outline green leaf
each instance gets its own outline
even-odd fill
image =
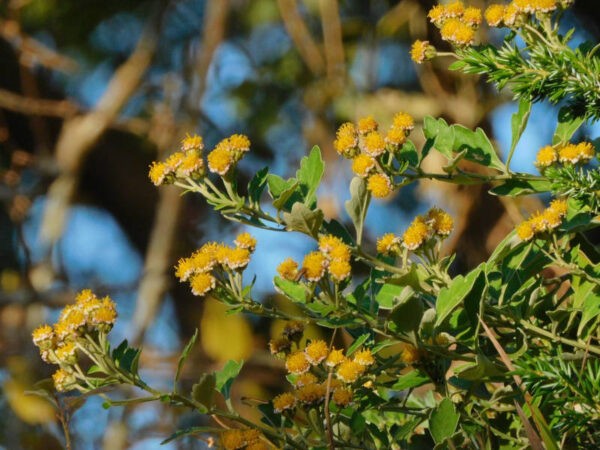
[[[204,412],[208,411],[212,408],[216,384],[216,376],[214,372],[209,374],[202,374],[198,382],[193,385],[192,390],[192,398],[206,408]]]
[[[390,284],[386,283],[381,288],[377,294],[375,300],[382,309],[392,309],[395,305],[397,303],[396,299],[401,295],[405,288],[406,287],[394,284]]]
[[[190,353],[198,339],[198,329],[196,328],[195,332],[186,345],[183,350],[179,358],[176,371],[175,377],[175,381],[178,382],[181,372],[181,370]]]
[[[407,161],[411,167],[418,167],[419,163],[419,155],[417,150],[413,142],[408,139],[400,149],[398,153],[399,159],[403,161]]]
[[[459,153],[466,150],[465,159],[485,166],[494,168],[500,171],[504,171],[505,167],[496,152],[491,142],[485,133],[481,128],[477,128],[475,132],[461,125],[453,125],[454,135],[454,140],[452,150]]]
[[[260,203],[260,198],[264,190],[267,185],[267,179],[269,167],[265,167],[257,172],[250,181],[248,185],[248,193],[249,197],[253,203]]]
[[[274,283],[276,290],[294,302],[299,303],[306,303],[310,297],[311,293],[305,285],[284,279],[279,277],[274,277]]]
[[[137,375],[138,366],[139,358],[141,354],[141,350],[128,347],[128,343],[125,339],[118,347],[114,349],[112,353],[112,357],[118,367],[134,375]]]
[[[304,201],[303,203],[312,209],[316,206],[316,192],[318,188],[325,170],[325,165],[321,156],[321,152],[319,146],[314,146],[308,156],[301,159],[300,168],[296,174],[296,178],[302,188],[302,193],[304,197]]]
[[[471,381],[483,381],[488,378],[503,375],[505,372],[499,368],[483,354],[477,354],[475,363],[471,363],[461,366],[454,371],[459,378]]]
[[[391,330],[395,332],[404,333],[417,332],[424,312],[424,308],[420,299],[414,295],[401,299],[401,300],[391,313],[389,319],[389,325]]]
[[[289,210],[291,204],[301,199],[299,192],[299,182],[293,179],[289,179],[294,182],[286,189],[273,201],[273,205],[278,211],[283,210]],[[271,175],[269,173],[269,178]]]
[[[457,427],[460,416],[456,411],[451,399],[445,398],[432,410],[429,420],[429,430],[435,442],[440,443],[453,435]]]
[[[361,335],[357,338],[355,340],[350,346],[346,352],[346,356],[350,356],[371,337],[371,333],[366,333]]]
[[[237,362],[230,359],[225,365],[222,370],[216,372],[216,389],[227,399],[229,399],[231,386],[234,380],[237,376],[243,367],[244,361]]]
[[[435,324],[436,328],[440,326],[444,321],[463,301],[471,291],[482,271],[483,265],[481,265],[464,276],[460,275],[453,279],[451,284],[441,290],[436,301],[436,308],[437,318]]]
[[[547,192],[551,191],[552,185],[550,181],[546,180],[532,180],[510,179],[488,191],[493,195],[514,197],[524,195]]]
[[[532,102],[528,98],[522,97],[519,102],[518,110],[512,115],[511,122],[512,135],[511,144],[507,161],[507,166],[509,165],[517,145],[527,125],[531,110]]]
[[[283,193],[289,189],[298,182],[293,178],[286,181],[281,177],[277,175],[273,174],[267,174],[266,179],[268,187],[268,191],[271,196],[274,200],[280,197]]]
[[[392,390],[401,391],[407,389],[415,388],[431,382],[430,376],[419,370],[415,369],[399,377],[395,383],[390,387]]]
[[[351,180],[350,187],[351,199],[345,202],[345,208],[354,225],[356,231],[357,241],[360,244],[362,236],[362,232],[370,198],[366,186],[365,180],[359,177],[355,177]]]
[[[296,202],[289,213],[283,213],[283,218],[286,225],[286,229],[290,231],[299,231],[315,238],[317,238],[323,221],[324,216],[321,209],[312,210],[304,204],[299,202]]]
[[[567,143],[575,133],[583,124],[585,120],[584,116],[573,117],[571,113],[571,108],[564,107],[559,111],[558,120],[558,124],[552,140],[552,145]]]
[[[160,443],[163,445],[186,436],[192,435],[203,434],[217,434],[222,432],[222,428],[205,426],[199,426],[195,427],[192,427],[180,430],[174,433],[165,440]]]

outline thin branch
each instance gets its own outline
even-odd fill
[[[323,32],[324,46],[327,68],[327,77],[333,80],[339,79],[345,73],[344,62],[344,49],[342,35],[342,29],[339,11],[338,0],[320,0],[319,4],[321,13],[321,20]]]
[[[78,106],[67,100],[54,100],[25,97],[4,89],[0,89],[0,108],[27,115],[44,116],[49,117],[68,118],[74,115],[78,112]]]

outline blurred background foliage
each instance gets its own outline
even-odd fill
[[[148,163],[177,149],[186,132],[202,134],[209,148],[234,131],[249,135],[253,152],[240,165],[245,178],[266,165],[283,176],[294,172],[298,161],[313,144],[321,146],[328,166],[318,202],[328,216],[348,221],[341,206],[348,197],[349,169],[332,150],[335,129],[343,122],[371,114],[385,126],[396,111],[407,111],[419,122],[428,114],[472,127],[481,126],[496,139],[500,152],[508,147],[511,114],[516,108],[508,97],[475,78],[449,72],[444,59],[416,67],[407,54],[413,39],[429,39],[437,48],[446,48],[425,17],[434,2],[427,0],[5,0],[0,3],[0,405],[0,449],[50,449],[64,446],[58,413],[44,399],[24,394],[51,371],[40,361],[29,337],[34,326],[53,319],[62,305],[72,301],[75,291],[87,287],[117,300],[120,317],[114,339],[126,338],[145,347],[143,369],[157,383],[166,383],[173,372],[178,351],[198,326],[201,343],[183,377],[189,387],[200,373],[222,365],[229,358],[249,361],[234,391],[239,406],[251,418],[256,405],[278,392],[284,380],[280,364],[268,355],[267,342],[284,325],[227,314],[222,305],[209,299],[200,301],[175,282],[172,268],[176,260],[209,239],[230,241],[237,229],[210,213],[203,202],[169,187],[155,189],[147,179]],[[485,259],[498,241],[529,211],[539,206],[539,200],[500,200],[487,194],[486,186],[457,188],[432,182],[402,190],[396,198],[374,204],[368,219],[368,239],[402,229],[416,215],[435,203],[452,212],[458,224],[446,250],[458,252],[454,272],[461,273]],[[97,397],[84,404],[76,398],[60,398],[62,420],[69,421],[75,449],[152,449],[177,427],[199,424],[208,419],[183,411],[162,411],[159,404],[104,411]],[[255,295],[277,301],[271,285],[275,266],[286,257],[301,257],[311,245],[306,239],[258,232],[258,251],[248,272],[257,274]],[[549,141],[556,110],[538,103],[514,161],[516,170],[533,172],[532,154]],[[578,0],[567,22],[578,29],[575,44],[583,39],[597,40],[600,11],[593,1]],[[207,443],[190,439],[168,444],[165,448],[202,449]],[[582,132],[597,138],[597,130],[590,125]],[[431,156],[427,162],[433,170],[442,163]],[[480,41],[499,39],[481,30]],[[309,338],[324,333],[315,328],[306,333]],[[485,1],[473,0],[469,3],[483,8]]]

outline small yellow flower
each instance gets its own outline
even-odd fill
[[[204,175],[204,162],[200,155],[194,150],[191,150],[186,153],[180,164],[176,170],[176,176],[179,177],[184,178],[189,176],[200,177]]]
[[[428,16],[430,20],[434,25],[439,26],[448,18],[448,15],[446,9],[443,5],[436,5],[429,11]]]
[[[447,20],[442,26],[440,31],[442,39],[447,41],[457,46],[465,46],[473,44],[475,35],[475,30],[458,19],[453,18]]]
[[[368,366],[374,364],[375,361],[373,356],[370,350],[369,349],[365,349],[355,353],[353,360],[359,364],[364,366]]]
[[[296,392],[296,396],[298,400],[302,403],[309,405],[316,404],[324,400],[326,393],[326,386],[323,384],[310,384],[300,387]]]
[[[435,233],[441,236],[447,236],[452,232],[453,228],[453,220],[451,216],[442,210],[438,208],[432,208],[428,213],[427,218],[431,223],[432,228]]]
[[[155,161],[151,165],[149,171],[149,177],[151,181],[155,186],[159,186],[163,184],[167,176],[170,172],[167,167],[164,163]]]
[[[558,211],[551,208],[547,208],[542,214],[543,218],[549,229],[553,229],[559,227],[562,222],[562,216]]]
[[[175,276],[181,281],[187,281],[194,272],[194,266],[192,258],[180,258],[175,268]]]
[[[227,142],[231,150],[235,152],[249,152],[251,143],[247,136],[240,134],[234,134],[228,138]]]
[[[515,3],[511,3],[504,8],[504,13],[502,21],[506,27],[511,28],[516,24],[520,16],[520,12],[514,4]]]
[[[256,429],[251,428],[249,429],[245,429],[244,432],[244,437],[246,441],[246,446],[247,444],[246,450],[248,450],[249,446],[260,442],[261,436],[261,435],[260,431]]]
[[[467,7],[464,11],[462,18],[463,22],[472,27],[477,27],[481,24],[482,18],[482,13],[481,9],[474,7]]]
[[[386,174],[377,173],[370,176],[367,181],[367,188],[375,198],[384,198],[388,196],[392,193],[393,189],[391,180]]]
[[[484,16],[489,26],[496,27],[501,26],[502,24],[505,12],[505,6],[501,4],[492,4],[485,10]]]
[[[337,131],[334,143],[334,147],[337,153],[347,158],[352,158],[357,153],[358,139],[357,132],[354,124],[348,122],[341,125]]]
[[[285,365],[288,372],[299,375],[305,373],[309,371],[311,366],[307,358],[305,353],[301,351],[296,351],[298,352],[293,353],[287,357]]]
[[[308,344],[304,350],[306,358],[312,365],[316,365],[320,363],[328,356],[329,350],[326,342],[322,340],[315,340]]]
[[[181,142],[181,147],[182,151],[196,150],[199,151],[203,150],[204,146],[203,144],[203,140],[201,136],[195,134],[191,135],[187,134],[185,138]]]
[[[408,364],[412,364],[420,360],[422,355],[420,350],[412,345],[406,344],[403,349],[401,354],[401,358],[404,363]]]
[[[362,153],[353,158],[352,163],[352,171],[360,177],[365,178],[375,169],[376,163],[374,158],[366,154]]]
[[[304,257],[302,269],[303,268],[305,278],[309,281],[315,282],[320,280],[324,275],[327,268],[328,262],[326,256],[319,252],[311,252]]]
[[[319,238],[319,249],[322,253],[326,255],[332,260],[338,260],[349,261],[351,256],[351,251],[349,246],[342,241],[339,237],[332,235],[324,235]]]
[[[365,371],[366,367],[353,360],[348,360],[343,362],[338,366],[336,374],[339,379],[344,382],[348,383],[352,383],[358,379]]]
[[[227,265],[228,261],[232,248],[219,242],[215,248],[213,255],[214,258],[217,263],[223,266]]]
[[[595,156],[595,149],[592,143],[590,142],[582,142],[576,145],[576,146],[580,156],[580,160],[583,162],[587,162]]]
[[[102,305],[98,308],[92,310],[89,315],[89,320],[90,324],[94,326],[104,325],[113,326],[117,318],[116,306],[112,300],[108,297],[107,297],[102,300]]]
[[[400,112],[394,115],[393,122],[393,127],[402,130],[406,132],[410,132],[414,127],[414,118],[409,114],[404,112]]]
[[[240,269],[244,269],[248,264],[250,260],[250,252],[247,248],[235,247],[237,248],[230,249],[226,258],[226,265],[232,270]]]
[[[201,248],[201,249],[193,253],[189,259],[192,266],[192,273],[207,272],[211,271],[214,267],[216,262],[215,256],[206,251]]]
[[[536,158],[535,164],[538,169],[542,170],[547,167],[551,166],[553,164],[558,161],[558,156],[556,151],[553,147],[548,145],[541,148],[538,152]]]
[[[245,232],[240,234],[236,237],[234,242],[237,247],[248,249],[251,252],[255,250],[256,245],[257,241],[250,233]]]
[[[536,211],[529,219],[529,221],[533,229],[534,233],[540,233],[546,231],[548,227],[548,225],[544,217],[543,213],[537,212]]]
[[[190,278],[190,284],[192,293],[197,296],[204,296],[210,291],[215,288],[216,284],[216,280],[211,274],[207,273],[197,273]]]
[[[559,161],[564,164],[567,163],[575,164],[580,162],[581,156],[578,147],[574,144],[568,143],[559,149],[558,154]]]
[[[222,447],[226,450],[237,450],[242,448],[247,445],[247,441],[244,434],[243,430],[237,429],[231,429],[226,431],[221,434],[221,441]]]
[[[378,131],[372,131],[365,135],[362,144],[363,152],[372,157],[376,157],[379,156],[385,152],[385,140]]]
[[[353,396],[353,391],[349,388],[345,387],[341,387],[334,390],[332,398],[335,403],[339,406],[343,407],[347,406],[352,402]]]
[[[430,236],[430,229],[425,221],[422,216],[417,216],[405,232],[402,238],[402,245],[406,248],[410,250],[415,250],[421,246]]]
[[[76,303],[77,304],[83,306],[89,302],[95,300],[96,298],[95,294],[89,289],[84,289],[78,293],[75,299]]]
[[[368,116],[359,119],[358,122],[358,126],[357,126],[359,134],[364,135],[376,131],[378,127],[378,124],[372,116]]]
[[[208,154],[208,166],[210,171],[214,173],[218,174],[222,176],[226,175],[231,168],[235,163],[235,159],[234,155],[230,149],[226,145],[219,144],[213,151]]]
[[[62,368],[59,368],[52,376],[55,388],[59,392],[63,392],[68,391],[76,383],[76,379],[73,375]]]
[[[377,241],[377,252],[384,255],[393,254],[397,252],[400,243],[400,239],[392,233],[387,233],[380,237]]]
[[[554,210],[555,211],[560,215],[563,217],[566,216],[568,207],[567,200],[563,198],[564,199],[556,199],[551,202],[549,208]]]
[[[56,357],[60,363],[67,364],[73,364],[77,362],[76,351],[77,349],[74,341],[69,341],[64,343],[57,347],[56,352],[55,350]]]
[[[276,397],[272,401],[275,414],[276,413],[281,413],[287,410],[293,409],[296,404],[296,398],[293,393],[288,392],[284,392]]]
[[[46,324],[36,328],[32,333],[32,339],[34,344],[42,350],[46,350],[52,347],[54,339],[54,333],[52,327]]]
[[[298,275],[298,263],[291,258],[287,258],[277,267],[277,271],[280,277],[287,280],[291,281],[295,280]]]
[[[447,4],[445,7],[446,12],[447,16],[452,18],[459,17],[463,16],[463,15],[465,11],[465,7],[462,1],[455,1],[455,2]]]
[[[325,365],[329,367],[334,367],[346,361],[346,357],[344,356],[343,351],[342,349],[332,349],[325,361]]]
[[[538,12],[543,13],[547,13],[553,11],[557,9],[558,5],[556,0],[514,0],[513,3],[518,10],[522,12],[533,14]]]
[[[396,150],[406,142],[407,138],[407,131],[396,127],[391,127],[388,131],[386,135],[385,142],[389,145],[393,147],[393,150]]]
[[[313,384],[318,382],[318,378],[316,376],[309,372],[308,372],[298,376],[295,381],[295,386],[297,387],[301,387],[309,384]]]
[[[427,59],[427,51],[430,46],[429,41],[416,40],[412,45],[410,51],[411,59],[417,64],[421,64]]]
[[[338,283],[345,280],[350,277],[351,273],[351,267],[350,263],[346,260],[342,259],[335,259],[330,262],[328,267],[328,271],[331,277],[334,281]]]

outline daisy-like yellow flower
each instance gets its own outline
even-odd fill
[[[366,367],[353,360],[348,360],[341,363],[338,367],[336,373],[337,377],[342,381],[346,383],[352,383],[356,381],[365,371]]]
[[[362,178],[366,178],[371,173],[372,173],[376,166],[376,162],[374,158],[366,154],[362,153],[353,158],[351,168],[353,172],[357,175]]]
[[[377,130],[378,124],[372,116],[368,116],[359,119],[357,126],[359,134],[364,135],[368,134]]]
[[[554,210],[555,211],[563,217],[566,216],[568,207],[567,200],[563,198],[564,199],[556,199],[551,202],[549,208]]]
[[[74,341],[68,341],[58,346],[55,352],[56,357],[60,363],[67,364],[73,364],[77,362],[77,358],[76,353],[77,349]]]
[[[151,165],[149,169],[149,177],[151,181],[155,186],[159,186],[163,184],[166,180],[166,178],[170,171],[164,163],[155,161]]]
[[[298,275],[298,263],[291,258],[287,258],[277,267],[277,271],[280,277],[290,281],[294,281]]]
[[[448,236],[452,232],[453,228],[453,220],[451,216],[444,211],[439,208],[432,208],[427,215],[427,219],[431,224],[432,229],[437,235],[444,236]]]
[[[210,171],[219,175],[225,176],[235,163],[235,157],[233,153],[228,146],[224,145],[221,142],[213,151],[208,154],[208,166]]]
[[[548,145],[541,148],[538,152],[536,158],[535,164],[538,169],[542,170],[550,166],[555,163],[558,159],[558,155],[556,151],[553,147]]]
[[[457,46],[465,46],[474,44],[475,30],[458,19],[452,18],[446,21],[442,26],[440,31],[442,39],[447,41]]]
[[[207,272],[211,271],[214,267],[216,262],[214,255],[211,255],[209,251],[206,251],[203,246],[199,251],[194,252],[189,259],[190,259],[192,266],[192,273]]]
[[[170,173],[175,172],[179,166],[180,166],[183,161],[185,155],[181,152],[174,152],[166,159],[164,163]]]
[[[385,151],[385,140],[378,131],[372,131],[365,135],[362,142],[362,148],[364,152],[368,155],[372,157],[376,157],[382,155]]]
[[[431,58],[428,57],[428,53],[430,50],[431,45],[430,45],[429,41],[416,40],[411,46],[410,55],[412,60],[417,64],[422,64],[426,60]]]
[[[428,13],[428,17],[433,24],[437,26],[441,26],[441,25],[449,16],[444,5],[435,5]]]
[[[317,404],[324,400],[327,392],[325,384],[310,384],[301,387],[297,389],[296,394],[297,399],[302,403],[309,405]]]
[[[551,208],[547,208],[547,209],[543,211],[542,216],[549,229],[554,229],[558,227],[562,224],[562,215],[557,211]]]
[[[543,213],[537,212],[535,212],[528,220],[532,227],[534,232],[537,233],[541,233],[547,230],[548,229],[548,225],[544,217]]]
[[[91,311],[89,315],[89,322],[95,327],[100,327],[103,331],[107,332],[115,323],[117,318],[117,314],[116,307],[113,301],[109,297],[105,297],[102,302],[102,306]]]
[[[401,353],[401,358],[404,363],[408,364],[412,364],[419,361],[421,359],[422,355],[420,350],[412,345],[406,344],[403,349]]]
[[[392,127],[402,130],[406,132],[410,132],[414,127],[414,118],[410,114],[403,112],[398,112],[393,118]]]
[[[197,273],[190,278],[190,284],[192,293],[197,296],[205,296],[209,291],[213,290],[216,286],[216,280],[211,274],[207,273]]]
[[[332,349],[325,361],[325,365],[329,367],[334,367],[340,364],[345,361],[346,361],[346,357],[344,356],[343,351],[342,349]]]
[[[462,17],[462,21],[468,25],[472,27],[477,27],[481,24],[482,18],[482,13],[481,9],[474,7],[469,7],[464,10]]]
[[[350,277],[351,273],[351,267],[350,263],[346,260],[342,259],[335,259],[330,262],[328,267],[328,271],[331,277],[334,281],[338,283],[343,281]]]
[[[352,389],[345,387],[341,387],[334,390],[332,398],[335,403],[339,406],[343,407],[347,406],[352,402],[353,398],[353,393]]]
[[[297,400],[294,394],[288,392],[284,392],[274,398],[272,402],[275,413],[281,413],[285,411],[293,409],[296,405]]]
[[[247,249],[251,252],[255,250],[256,245],[257,241],[250,233],[246,232],[239,234],[236,238],[234,242],[236,246],[242,248]]]
[[[50,325],[45,324],[38,327],[32,332],[32,338],[34,345],[35,345],[42,350],[47,350],[52,348],[54,339],[54,331]]]
[[[242,269],[246,268],[250,260],[250,252],[247,248],[235,247],[237,248],[230,249],[226,258],[226,264],[231,270],[235,270]]]
[[[377,173],[368,177],[367,182],[367,188],[375,198],[384,198],[388,196],[392,193],[393,189],[392,183],[390,179],[386,174]]]
[[[226,450],[236,450],[244,448],[247,444],[247,440],[244,434],[244,431],[239,429],[232,429],[224,431],[221,435],[221,443],[222,447]]]
[[[377,252],[386,255],[396,253],[398,249],[400,243],[400,239],[392,233],[387,233],[380,237],[377,241]]]
[[[327,257],[320,252],[311,252],[304,257],[302,269],[303,268],[305,278],[309,281],[315,282],[320,280],[325,274],[328,264]]]
[[[74,376],[63,368],[59,368],[52,376],[55,388],[59,392],[64,392],[69,390],[77,382]]]
[[[465,7],[463,2],[461,1],[456,1],[446,5],[445,8],[447,17],[454,18],[458,18],[463,16],[465,12]]]
[[[318,382],[318,378],[313,374],[309,372],[308,372],[298,376],[295,381],[295,386],[298,387],[304,386],[309,384],[313,384]]]
[[[596,153],[595,148],[591,142],[582,142],[576,145],[576,146],[580,156],[580,161],[584,162],[588,162],[594,157]]]
[[[285,363],[287,369],[289,373],[300,375],[309,371],[311,366],[309,361],[306,356],[305,352],[301,351],[297,351],[288,356]]]
[[[339,237],[332,235],[324,235],[319,238],[319,249],[322,253],[326,255],[332,260],[338,260],[349,261],[351,256],[351,251],[349,246],[342,241]]]
[[[54,326],[54,332],[58,339],[63,340],[78,335],[80,331],[86,324],[86,317],[84,311],[74,305],[68,305],[62,311],[58,321]]]
[[[396,150],[406,142],[407,138],[407,133],[405,130],[395,127],[391,127],[388,131],[386,135],[385,141],[389,146],[395,147],[394,150]]]
[[[204,146],[202,137],[195,134],[191,135],[187,134],[185,138],[181,142],[181,147],[182,151],[196,150],[199,151],[203,150]]]
[[[504,16],[505,12],[505,6],[501,4],[491,4],[486,10],[484,14],[485,19],[489,26],[493,27],[497,27],[502,26]]]
[[[506,27],[510,28],[514,27],[520,17],[520,12],[518,8],[513,4],[515,3],[511,3],[504,8],[504,13],[502,21]]]
[[[223,266],[227,265],[228,259],[232,248],[220,242],[215,248],[213,255],[214,258],[217,263]]]
[[[365,350],[357,351],[355,354],[353,360],[359,364],[364,366],[368,366],[373,365],[375,361],[373,356],[370,350],[368,349],[363,349]]]
[[[307,359],[312,365],[316,365],[320,363],[328,356],[329,350],[326,342],[322,340],[315,340],[308,344],[304,350]]]
[[[351,123],[348,122],[341,125],[337,131],[334,143],[334,147],[337,153],[347,158],[351,158],[356,155],[358,148],[358,137],[356,127]]]
[[[558,157],[560,162],[564,164],[568,163],[572,164],[576,164],[580,162],[581,156],[577,145],[569,143],[560,148],[558,152]]]
[[[240,134],[234,134],[227,139],[227,143],[232,151],[236,152],[240,152],[244,153],[249,151],[251,143],[248,137],[244,135]]]
[[[177,177],[181,177],[182,178],[186,177],[191,176],[199,177],[204,176],[205,172],[204,167],[204,162],[200,155],[194,150],[191,150],[186,153],[177,169],[175,173]]]
[[[430,236],[430,229],[427,224],[423,217],[417,216],[405,232],[402,237],[402,245],[406,248],[410,250],[415,250],[421,246]]]
[[[182,282],[188,280],[191,275],[195,272],[195,265],[192,258],[180,258],[175,268],[175,276]]]
[[[543,13],[547,13],[553,11],[557,9],[558,5],[556,0],[513,0],[513,4],[519,11],[531,14],[537,13],[538,12]]]

